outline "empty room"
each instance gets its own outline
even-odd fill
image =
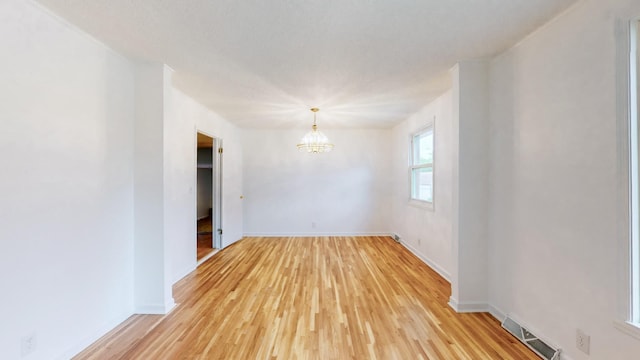
[[[636,0],[314,1],[0,0],[0,290],[0,359],[463,359],[640,360],[640,151],[638,117],[640,102],[640,2]]]

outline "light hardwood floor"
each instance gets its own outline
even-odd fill
[[[174,286],[174,298],[179,305],[167,316],[134,316],[81,353],[75,359],[537,359],[539,358],[502,329],[497,321],[488,314],[456,314],[447,304],[451,289],[447,282],[399,244],[388,237],[338,237],[284,238],[246,238],[216,254],[191,274]]]
[[[212,220],[211,215],[207,217],[202,219],[197,220],[197,260],[199,261],[204,258],[208,255],[215,250],[213,245],[212,224]]]

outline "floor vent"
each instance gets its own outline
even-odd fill
[[[559,360],[561,349],[555,349],[544,342],[525,328],[521,326],[512,319],[508,317],[502,322],[502,327],[504,328],[526,345],[538,355],[542,358],[548,360]]]
[[[396,242],[400,242],[400,238],[399,235],[395,234],[393,234],[393,238]]]

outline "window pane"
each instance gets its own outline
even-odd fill
[[[412,169],[412,198],[415,199],[431,202],[433,202],[433,167],[425,167],[427,168]]]
[[[414,136],[413,141],[413,165],[429,164],[433,164],[433,129],[429,129]]]

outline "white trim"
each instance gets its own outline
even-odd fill
[[[457,299],[450,297],[448,304],[450,307],[458,313],[468,313],[485,312],[489,312],[490,309],[488,304],[485,302],[463,302],[461,303],[457,301]]]
[[[416,249],[401,239],[400,243],[413,254],[417,257],[433,270],[443,277],[447,282],[451,283],[451,279],[450,275],[444,268],[434,261],[425,256]]]
[[[409,204],[417,207],[434,210],[435,206],[435,172],[436,154],[435,150],[436,146],[436,117],[434,116],[432,120],[425,123],[425,125],[417,130],[413,131],[410,135],[409,146]],[[413,197],[413,170],[419,169],[431,167],[432,178],[431,201],[419,199]],[[430,163],[416,165],[414,162],[414,141],[415,137],[427,132],[431,130],[432,136],[432,162]]]
[[[389,232],[351,232],[321,233],[267,233],[258,232],[254,233],[244,233],[242,237],[313,237],[336,236],[388,236],[392,238],[394,234]]]
[[[490,304],[489,304],[488,308],[488,312],[496,319],[501,323],[506,319],[506,314],[502,311],[496,307]]]
[[[221,250],[219,249],[213,249],[211,252],[196,262],[198,266],[202,264],[212,257],[213,256]]]
[[[640,280],[638,276],[640,272],[638,254],[639,256],[638,245],[638,187],[638,143],[637,84],[637,61],[636,57],[637,47],[636,33],[637,35],[637,21],[633,20],[629,22],[629,49],[628,78],[630,81],[628,87],[629,91],[628,102],[628,123],[627,142],[630,150],[629,154],[628,171],[627,179],[630,179],[628,184],[630,209],[628,214],[629,222],[627,226],[631,225],[628,237],[630,244],[628,248],[628,258],[630,274],[629,278],[630,300],[630,315],[628,318],[637,323],[640,318],[639,310],[640,299]]]
[[[417,208],[430,211],[433,212],[435,209],[433,200],[432,202],[411,198],[410,198],[407,205]],[[432,187],[432,191],[434,189],[433,185]],[[434,180],[432,181],[435,181],[435,177]]]
[[[142,314],[165,315],[172,311],[175,308],[176,304],[172,298],[164,304],[145,304],[137,306],[134,312],[136,314]]]
[[[613,322],[615,328],[624,333],[630,336],[640,340],[640,327],[636,324],[626,321],[619,321],[617,320]]]
[[[223,188],[224,180],[224,166],[223,162],[224,158],[224,152],[220,153],[220,149],[224,149],[223,141],[223,137],[214,137],[214,144],[216,148],[215,159],[215,167],[216,165],[214,181],[214,201],[213,206],[215,209],[214,217],[212,218],[213,244],[214,247],[219,249],[224,248],[224,233],[219,233],[217,229],[224,229],[224,186]]]
[[[174,277],[173,285],[174,285],[179,281],[196,269],[196,265],[195,267],[194,264],[188,264],[190,265],[184,267],[181,271],[178,272],[178,276]]]
[[[68,349],[56,359],[62,360],[70,359],[77,355],[110,331],[115,328],[134,314],[132,313],[124,313],[119,316],[101,326],[95,331],[90,334]]]
[[[448,304],[455,312],[459,312],[458,309],[458,304],[457,299],[453,298],[453,296],[450,296]]]
[[[198,180],[197,173],[198,169],[205,168],[198,165],[198,134],[204,135],[212,139],[213,148],[212,149],[212,165],[205,167],[212,170],[212,244],[215,249],[220,249],[225,247],[223,241],[223,234],[219,234],[217,229],[223,229],[223,194],[222,183],[223,177],[222,154],[217,151],[223,147],[223,139],[212,134],[207,131],[203,130],[196,124],[194,127],[194,137],[195,141],[194,154],[194,158],[196,173],[194,179],[194,192],[193,197],[195,212],[195,240],[197,245],[198,234],[197,227],[197,221],[204,217],[198,217]],[[197,260],[197,251],[193,258],[196,263],[196,267],[202,263]]]
[[[636,59],[631,58],[633,48],[637,44],[631,44],[638,17],[618,18],[615,23],[616,53],[616,122],[617,164],[616,168],[617,186],[617,233],[617,291],[615,324],[622,324],[634,318],[633,312],[632,247],[633,240],[632,231],[632,204],[630,200],[632,196],[631,165],[631,133],[634,129],[631,123],[633,113],[631,109],[633,102],[630,97],[632,90],[630,81]],[[617,325],[616,327],[627,334],[628,326]]]

